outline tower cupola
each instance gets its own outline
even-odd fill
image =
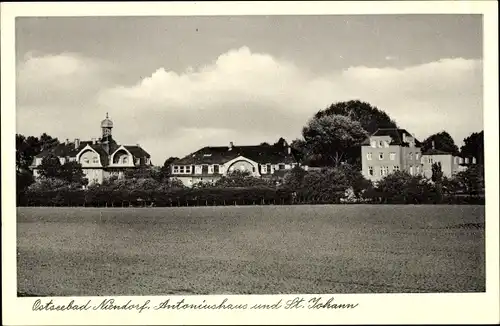
[[[108,113],[106,113],[106,117],[105,119],[101,121],[102,137],[104,139],[111,137],[112,133],[113,123],[109,118]]]

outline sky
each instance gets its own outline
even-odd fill
[[[205,146],[248,145],[277,141],[281,136],[290,141],[301,136],[301,129],[315,113],[335,102],[357,100],[368,102],[389,114],[397,123],[421,140],[446,129],[460,146],[467,135],[483,130],[482,20],[480,15],[323,15],[313,16],[59,17],[37,18],[16,18],[16,127],[19,134],[38,136],[44,132],[61,140],[79,138],[83,140],[100,137],[100,122],[108,112],[114,123],[113,136],[118,143],[128,145],[139,144],[150,153],[154,164],[161,165],[169,156],[182,157]]]

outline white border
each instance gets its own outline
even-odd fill
[[[2,146],[2,312],[4,324],[12,325],[107,324],[263,324],[295,324],[410,323],[414,324],[429,323],[441,324],[446,323],[499,323],[499,249],[498,168],[499,164],[498,121],[498,6],[496,1],[466,1],[374,2],[230,2],[128,3],[1,3],[1,97],[2,117],[1,122]],[[457,294],[378,294],[334,295],[339,301],[360,303],[358,308],[349,311],[335,310],[325,310],[233,311],[198,311],[130,312],[50,312],[36,313],[31,310],[34,298],[16,298],[16,225],[15,192],[13,188],[15,184],[15,82],[14,20],[16,16],[73,16],[220,15],[239,15],[298,14],[302,15],[323,14],[387,14],[391,13],[446,13],[483,14],[484,40],[484,116],[487,206],[486,211],[486,257],[487,293]],[[278,298],[289,299],[296,296],[255,296],[228,296],[233,303],[244,302],[274,302]],[[188,300],[216,302],[227,296],[189,296]],[[159,297],[131,297],[142,301],[149,299],[158,303]]]

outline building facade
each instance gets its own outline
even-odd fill
[[[150,156],[140,145],[119,145],[112,136],[113,123],[106,114],[106,118],[101,123],[101,131],[102,133],[100,138],[93,138],[89,141],[82,141],[76,138],[72,143],[67,139],[64,143],[60,143],[56,147],[42,152],[35,157],[31,166],[35,178],[40,176],[39,167],[42,163],[43,158],[51,154],[57,156],[61,164],[74,161],[80,163],[84,174],[90,184],[101,183],[107,178],[114,176],[120,178],[124,176],[125,171],[132,169],[136,169],[140,167],[152,165]]]
[[[460,156],[454,155],[451,153],[434,149],[433,148],[423,153],[422,157],[422,161],[423,173],[425,177],[430,178],[432,177],[432,165],[435,163],[440,163],[442,172],[444,177],[450,178],[454,176],[455,174],[466,170],[468,166],[472,164],[476,164],[476,159],[472,157],[473,158],[465,158]]]
[[[286,172],[298,164],[291,152],[290,146],[284,141],[272,145],[267,144],[255,146],[236,146],[231,142],[229,146],[211,147],[205,147],[183,158],[172,163],[172,177],[180,180],[186,186],[190,187],[200,182],[206,182],[213,183],[222,177],[236,170],[249,172],[253,177],[274,178],[282,178]]]
[[[379,181],[387,175],[396,171],[406,171],[412,175],[414,175],[422,173],[420,142],[412,135],[404,129],[390,128],[377,129],[378,130],[370,136],[367,139],[362,145],[361,151],[362,173],[365,178],[374,182]]]
[[[444,176],[449,178],[459,172],[466,170],[469,165],[476,164],[476,158],[465,158],[443,151],[434,149],[434,141],[431,148],[422,154],[421,143],[412,135],[404,129],[388,128],[383,129],[379,129],[368,138],[362,145],[362,173],[364,177],[371,181],[376,182],[382,179],[389,174],[399,170],[408,172],[411,175],[422,175],[428,178],[432,178],[432,165],[439,162]]]

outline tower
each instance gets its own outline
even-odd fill
[[[106,113],[106,118],[101,122],[102,136],[102,141],[108,141],[111,139],[112,135],[113,122],[109,119],[108,113]]]
[[[109,118],[108,113],[106,113],[106,118],[101,122],[102,136],[101,140],[102,146],[102,148],[107,152],[105,153],[110,154],[110,142],[112,142],[112,133],[113,123]]]

